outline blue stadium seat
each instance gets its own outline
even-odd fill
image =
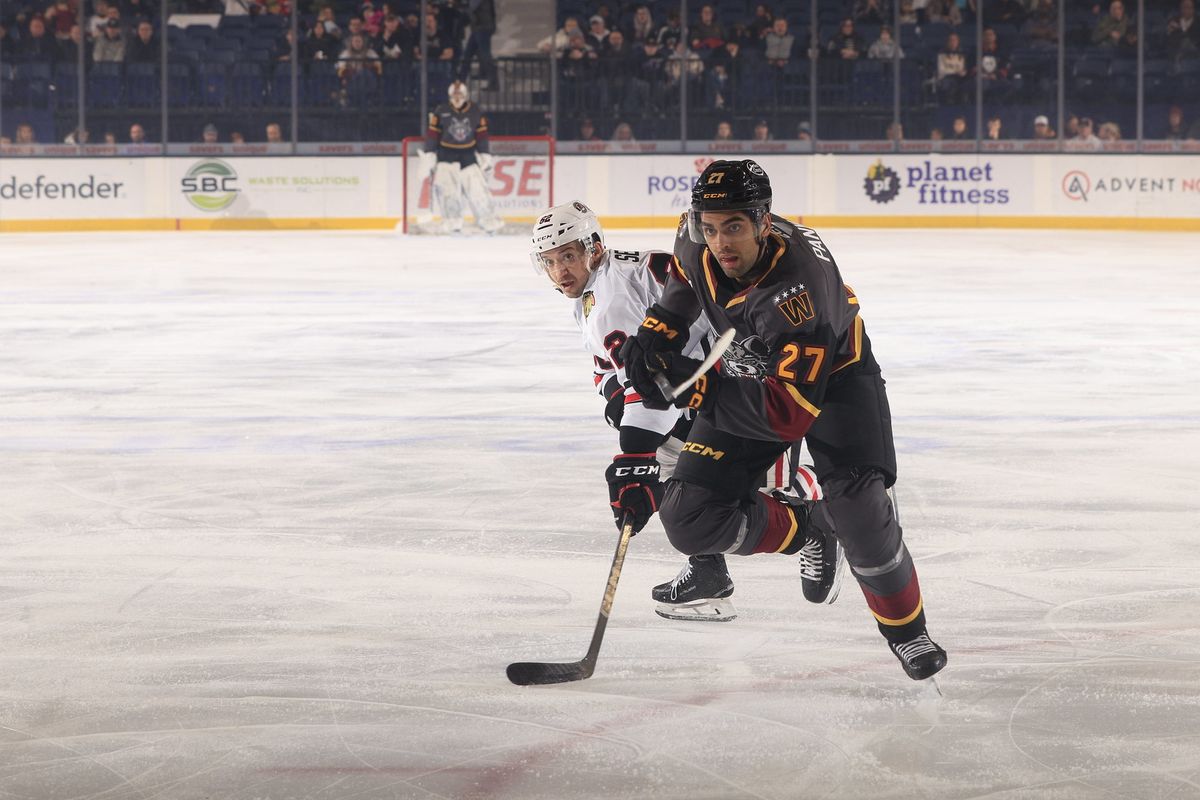
[[[206,62],[199,65],[197,72],[196,84],[197,92],[197,105],[208,108],[221,108],[227,106],[228,73],[229,65],[217,62]]]
[[[161,92],[157,65],[149,63],[133,63],[127,65],[125,73],[125,101],[127,105],[137,108],[151,108],[160,106]]]
[[[100,62],[93,65],[92,69],[87,82],[87,101],[90,106],[101,108],[115,108],[121,105],[123,100],[122,93],[123,86],[122,73],[122,64],[113,62]]]
[[[172,108],[185,108],[191,106],[193,102],[193,69],[189,63],[173,62],[168,64],[167,80],[168,98],[168,105]]]
[[[248,107],[257,108],[263,106],[266,100],[267,87],[262,66],[258,63],[243,61],[233,65],[231,77],[233,104],[235,108]]]

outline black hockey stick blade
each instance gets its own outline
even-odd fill
[[[506,671],[508,679],[514,684],[521,686],[555,684],[584,680],[593,674],[596,662],[585,659],[577,662],[564,663],[530,662],[516,662],[509,665]]]
[[[667,400],[672,401],[676,399],[686,391],[722,357],[732,342],[735,333],[734,329],[730,328],[720,335],[714,343],[712,349],[692,375],[687,379],[673,388],[661,374],[656,374],[654,378],[656,384]]]
[[[506,671],[508,679],[517,686],[542,685],[577,681],[587,679],[593,674],[615,595],[616,589],[629,543],[634,534],[632,518],[627,515],[623,521],[622,531],[612,562],[600,611],[587,654],[580,661],[563,663],[551,662],[516,662],[509,665]]]

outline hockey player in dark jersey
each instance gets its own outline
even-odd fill
[[[684,554],[721,552],[742,555],[788,551],[800,515],[826,511],[879,629],[911,679],[927,679],[946,666],[946,652],[929,638],[918,578],[887,493],[897,477],[888,401],[853,290],[844,285],[834,259],[817,233],[770,214],[771,182],[757,162],[714,161],[702,173],[692,193],[692,208],[680,227],[676,243],[676,264],[660,301],[650,307],[638,333],[620,351],[628,377],[647,405],[667,405],[653,378],[660,374],[674,386],[690,377],[700,363],[679,353],[677,341],[694,319],[703,312],[718,333],[733,327],[736,341],[721,363],[694,383],[675,403],[699,412],[664,496],[659,516],[672,544]],[[765,496],[749,488],[750,479],[792,442],[803,438],[807,441],[827,502],[814,506]]]
[[[440,105],[431,112],[423,151],[420,158],[422,174],[431,174],[434,204],[441,217],[440,232],[455,233],[463,229],[464,203],[470,205],[477,225],[489,233],[497,233],[504,225],[497,215],[487,184],[486,176],[490,173],[492,162],[490,151],[487,119],[480,109],[470,101],[466,85],[456,80],[448,89],[448,103]]]

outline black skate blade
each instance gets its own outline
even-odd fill
[[[551,684],[578,681],[590,677],[594,670],[594,664],[590,664],[586,661],[562,663],[532,662],[516,662],[509,665],[506,671],[507,677],[513,684],[522,686]]]

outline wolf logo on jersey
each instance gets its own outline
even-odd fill
[[[723,358],[724,365],[730,375],[740,378],[760,379],[767,374],[767,364],[771,358],[770,350],[760,337],[755,334],[739,341],[733,341]]]

